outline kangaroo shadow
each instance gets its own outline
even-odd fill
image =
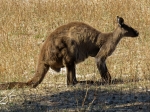
[[[89,85],[95,85],[99,86],[104,85],[112,85],[119,84],[123,84],[129,82],[138,82],[143,80],[137,80],[139,79],[135,80],[127,80],[117,79],[113,79],[110,84],[107,83],[102,81],[96,81],[90,80],[82,81],[78,81],[78,84],[84,85],[88,84]]]
[[[91,80],[88,80],[84,81],[78,81],[78,84],[84,85],[88,84],[89,85],[95,85],[99,86],[104,85],[108,85],[108,83],[101,81],[95,81]],[[109,85],[114,84],[121,84],[125,82],[121,79],[114,79],[114,81],[113,79]]]

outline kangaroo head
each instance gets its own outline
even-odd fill
[[[118,26],[119,26],[121,30],[121,34],[125,37],[137,37],[139,34],[140,33],[133,28],[125,24],[124,23],[124,19],[121,17],[117,16],[117,20]]]

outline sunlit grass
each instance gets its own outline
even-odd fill
[[[95,0],[93,1],[85,0],[35,0],[1,0],[0,3],[0,82],[21,81],[26,81],[33,77],[34,73],[36,67],[38,54],[40,50],[40,45],[38,44],[43,42],[41,41],[46,38],[53,30],[62,25],[74,21],[79,21],[84,22],[103,32],[110,32],[114,30],[116,26],[116,15],[120,16],[124,18],[126,23],[130,25],[138,30],[140,34],[138,38],[128,38],[122,39],[113,55],[107,59],[107,63],[108,67],[113,79],[119,79],[132,81],[141,80],[150,80],[150,58],[149,54],[150,48],[150,10],[149,6],[150,2],[149,0],[123,0],[125,1],[117,0],[116,1],[110,0]],[[94,58],[91,58],[80,64],[77,67],[77,72],[78,76],[83,74],[83,77],[78,77],[79,80],[85,80],[87,74],[94,74],[93,78],[88,76],[87,80],[93,79],[97,80],[101,79],[99,73],[96,67]],[[47,76],[42,83],[56,83],[56,79],[62,81],[62,80],[66,83],[66,75],[52,75],[49,72]]]

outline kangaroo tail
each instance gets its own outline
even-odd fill
[[[20,88],[27,87],[27,83],[21,82],[7,82],[9,83],[0,84],[0,90],[5,90],[15,88]]]
[[[43,64],[45,63],[40,63],[40,65],[39,63],[34,77],[26,83],[29,87],[35,88],[36,87],[41,83],[44,78],[46,74],[49,69],[49,65]]]
[[[49,66],[44,64],[45,63],[39,63],[35,74],[33,78],[27,82],[10,82],[2,84],[0,84],[0,90],[4,90],[16,88],[23,88],[28,87],[35,88],[36,87],[41,83],[45,76],[49,68]]]

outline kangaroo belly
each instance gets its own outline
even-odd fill
[[[93,57],[95,57],[99,50],[99,48],[93,44],[89,45],[90,44],[86,44],[82,45],[82,43],[79,47],[78,45],[78,49],[76,55],[76,63],[79,63],[83,61],[90,56]]]

